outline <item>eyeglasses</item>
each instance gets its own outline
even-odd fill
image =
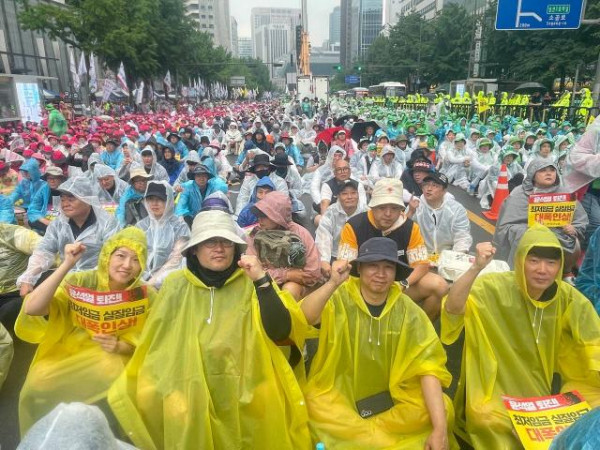
[[[335,169],[335,172],[340,173],[345,173],[350,172],[350,168],[346,167],[344,168],[339,168]]]
[[[230,241],[231,240],[217,238],[213,238],[205,241],[201,243],[201,245],[207,248],[212,249],[216,248],[217,246],[221,246],[224,248],[231,248],[234,246],[234,242]]]

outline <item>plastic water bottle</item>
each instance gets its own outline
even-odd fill
[[[325,444],[321,442],[317,443],[315,448],[317,449],[315,450],[325,450]]]

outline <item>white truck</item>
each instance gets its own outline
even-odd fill
[[[329,94],[329,78],[326,76],[297,76],[297,94],[296,98],[301,101],[303,99],[307,97],[312,100],[316,97],[320,100],[327,102]]]

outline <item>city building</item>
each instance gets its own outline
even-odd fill
[[[23,30],[18,22],[18,12],[22,4],[15,0],[3,0],[0,10],[0,122],[15,120],[36,119],[39,115],[41,102],[57,99],[60,93],[70,93],[72,86],[69,69],[68,48],[64,42],[50,39],[47,34]],[[47,2],[64,4],[64,0],[56,0]],[[78,62],[81,54],[75,51],[75,56]]]
[[[249,58],[253,58],[253,49],[252,38],[243,37],[238,39],[238,57],[244,59]]]
[[[274,63],[284,63],[288,60],[288,56],[291,50],[289,44],[291,31],[288,25],[282,24],[270,24],[258,27],[255,32],[255,53],[256,57],[268,65],[271,79],[277,78],[280,72],[274,68]]]
[[[232,16],[230,16],[230,35],[231,49],[231,53],[233,57],[239,57],[239,53],[238,32],[238,23],[236,19]]]
[[[253,44],[253,53],[255,57],[259,57],[258,47],[264,47],[264,31],[261,31],[261,27],[271,25],[282,25],[288,29],[287,37],[288,41],[287,46],[288,52],[295,52],[295,32],[296,26],[301,24],[301,9],[297,8],[278,8],[256,7],[251,9],[251,32]]]
[[[398,21],[398,17],[413,13],[417,13],[423,16],[426,20],[430,20],[434,18],[436,14],[449,4],[458,4],[464,6],[469,12],[479,14],[485,11],[489,0],[423,0],[419,1],[411,0],[386,0],[386,11],[385,24],[393,25]]]
[[[335,66],[340,63],[340,57],[339,46],[334,46],[330,44],[328,47],[317,48],[313,47],[311,50],[310,65],[312,75],[319,76],[334,76],[336,73],[334,67]]]
[[[186,15],[192,18],[197,24],[199,30],[208,33],[213,39],[213,43],[218,46],[221,46],[230,51],[232,50],[229,0],[183,0]]]
[[[329,37],[328,46],[333,45],[340,42],[341,11],[340,6],[336,6],[330,14],[329,17]]]
[[[383,27],[384,11],[384,0],[342,0],[340,11],[340,57],[342,65],[349,67],[358,59],[365,55],[371,44],[380,33]]]

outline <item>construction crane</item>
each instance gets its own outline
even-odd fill
[[[300,30],[300,35],[298,40],[300,45],[297,49],[298,55],[298,65],[300,74],[306,76],[311,74],[310,69],[310,45],[308,31],[308,27],[307,0],[302,0],[301,19],[302,24]]]

